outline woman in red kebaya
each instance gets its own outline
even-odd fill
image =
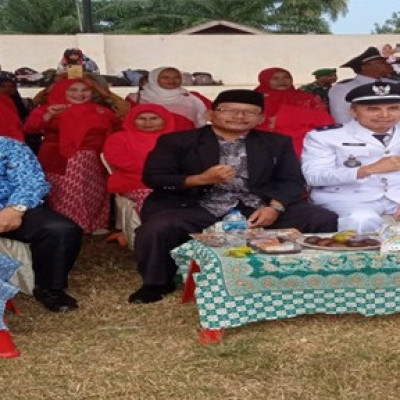
[[[148,154],[154,147],[157,141],[160,136],[174,131],[175,127],[174,118],[172,114],[162,106],[154,104],[142,104],[134,107],[131,110],[125,117],[123,125],[123,131],[115,133],[109,137],[106,141],[103,152],[106,159],[113,171],[108,180],[108,190],[112,193],[119,193],[131,199],[135,204],[135,209],[139,213],[142,207],[144,200],[151,191],[142,181],[142,173],[144,164]]]
[[[22,124],[16,108],[13,102],[10,97],[0,93],[0,136],[6,136],[23,142],[24,138],[22,130]]]
[[[70,218],[84,229],[85,233],[97,231],[107,227],[109,218],[109,197],[106,186],[107,173],[100,160],[99,156],[107,136],[118,128],[119,121],[113,112],[107,108],[92,102],[92,90],[90,82],[82,79],[64,79],[54,84],[49,94],[47,105],[38,107],[32,111],[24,126],[25,133],[43,131],[44,138],[38,156],[48,180],[53,186],[48,198],[49,207]]]
[[[265,121],[256,128],[261,130],[278,132],[292,137],[294,148],[299,158],[303,145],[303,140],[306,133],[319,126],[334,124],[334,121],[328,112],[325,104],[319,96],[310,93],[295,89],[293,85],[293,78],[289,71],[282,68],[269,68],[260,72],[258,78],[260,84],[254,90],[264,94],[264,105]]]

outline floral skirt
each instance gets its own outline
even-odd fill
[[[134,202],[135,204],[134,208],[137,213],[140,214],[144,201],[148,195],[152,192],[152,189],[145,188],[143,189],[137,189],[127,192],[123,193],[122,195],[128,198]]]
[[[46,173],[47,180],[51,183],[52,187],[48,197],[48,204],[50,208],[69,218],[82,227],[85,233],[89,233],[95,230],[107,228],[109,224],[110,200],[106,185],[107,173],[101,162],[97,152],[90,150],[81,150],[68,160],[66,171],[64,175],[53,173]]]

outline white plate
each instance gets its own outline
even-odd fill
[[[299,253],[302,251],[302,247],[297,243],[296,242],[292,242],[293,246],[292,248],[286,248],[286,250],[283,244],[282,249],[277,248],[273,249],[266,249],[257,245],[257,240],[254,241],[250,241],[248,244],[251,248],[260,253],[275,255],[294,254]]]
[[[317,246],[319,245],[310,244],[303,241],[308,237],[302,237],[298,239],[297,238],[297,243],[306,248],[308,248],[318,250],[339,251],[361,251],[376,250],[380,248],[380,244],[378,245],[369,246],[357,247],[336,247],[338,248],[333,247]],[[328,237],[324,236],[320,238],[324,238],[325,239],[330,237]],[[314,236],[318,236],[320,235],[316,235]]]
[[[212,247],[220,247],[225,246],[226,242],[225,234],[223,233],[194,233],[189,235],[197,241],[207,246]]]

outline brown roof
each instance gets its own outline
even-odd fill
[[[189,35],[194,34],[248,34],[255,35],[266,34],[266,31],[261,30],[248,26],[224,20],[214,20],[186,29],[173,33],[174,34],[185,34]]]

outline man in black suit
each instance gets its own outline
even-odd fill
[[[135,252],[139,270],[143,279],[143,286],[129,297],[130,303],[148,303],[161,300],[164,295],[175,290],[174,279],[176,266],[170,255],[171,250],[190,239],[189,233],[198,232],[220,220],[235,206],[248,218],[248,227],[288,228],[293,227],[303,232],[336,232],[337,215],[327,210],[301,201],[305,186],[299,163],[294,153],[291,138],[274,133],[257,131],[252,129],[262,122],[264,102],[262,94],[247,90],[229,90],[220,93],[213,103],[213,108],[207,113],[211,124],[198,129],[170,134],[160,138],[154,150],[150,153],[144,168],[143,182],[154,190],[146,200],[141,214],[142,224],[136,231]]]

